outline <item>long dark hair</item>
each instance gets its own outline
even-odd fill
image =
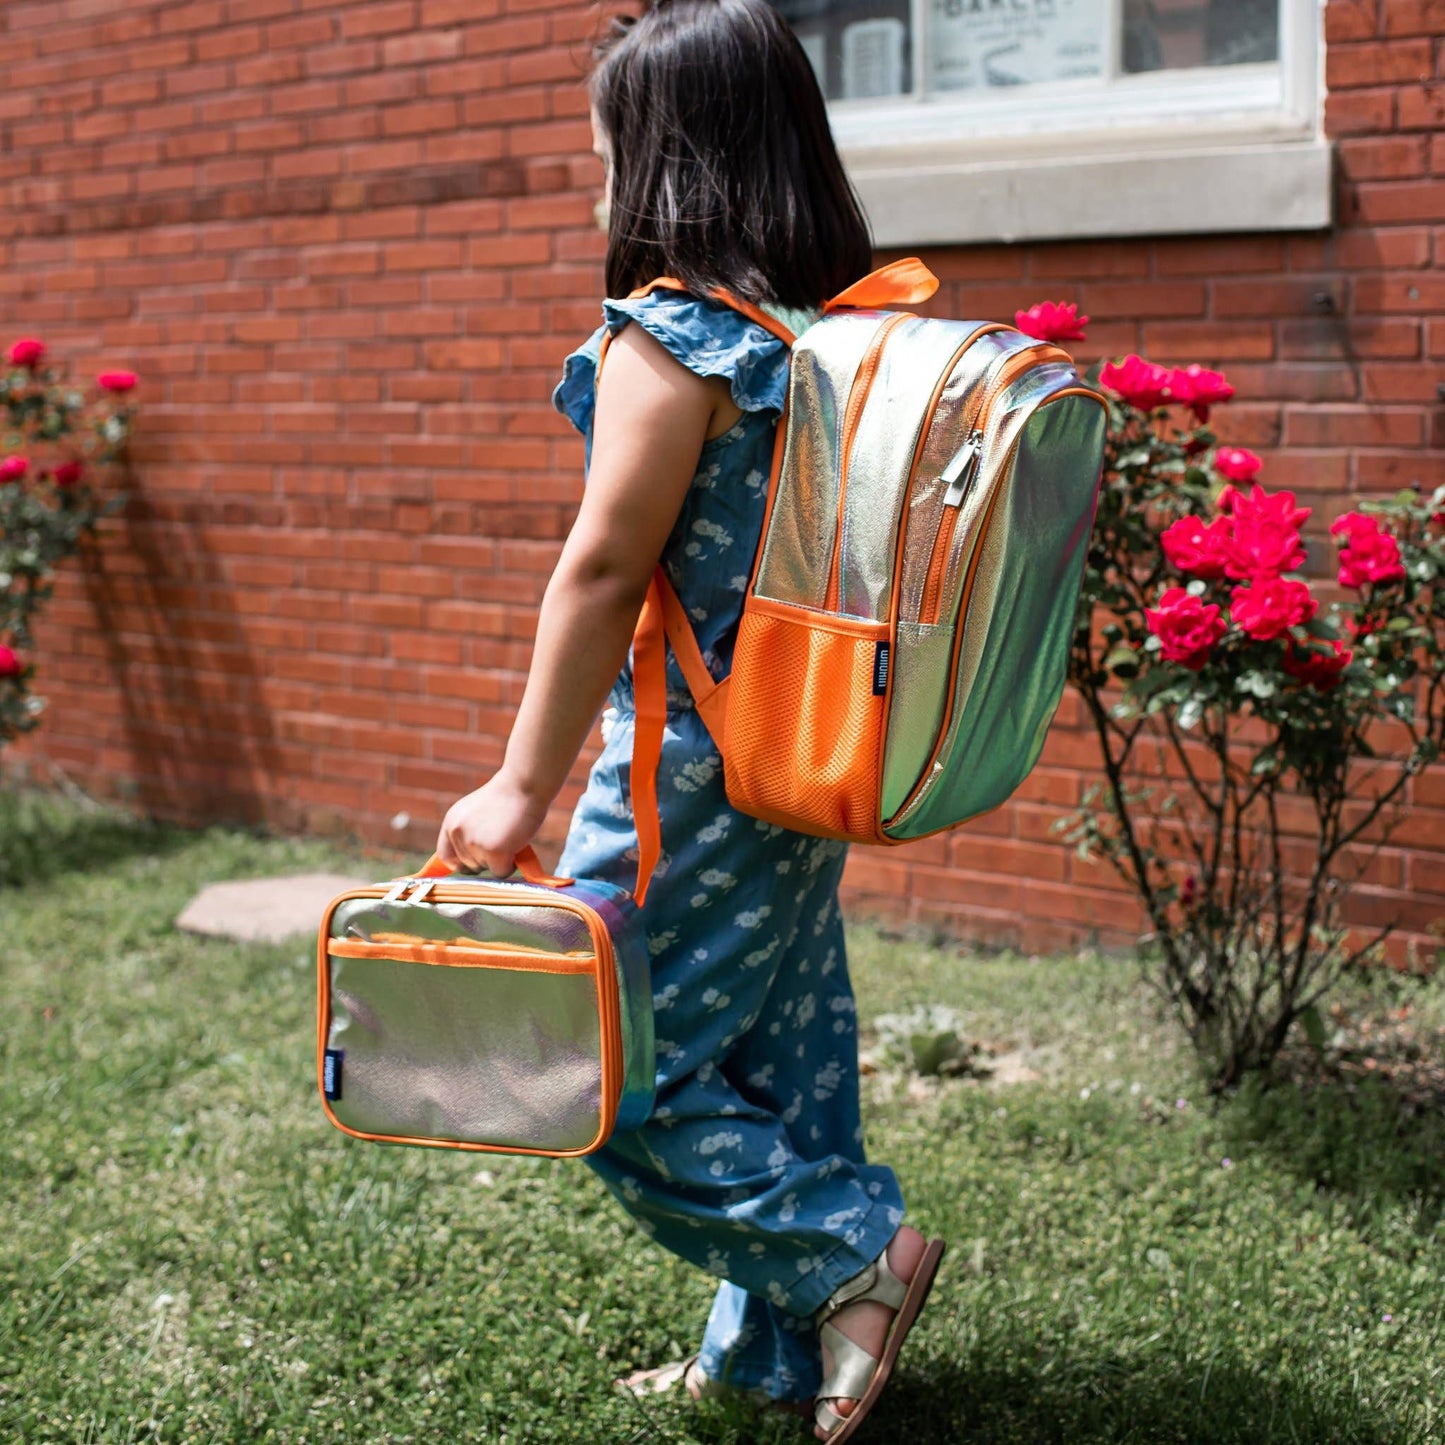
[[[589,87],[592,106],[611,153],[610,215],[605,277],[608,294],[617,298],[661,275],[673,275],[697,293],[720,285],[753,302],[810,307],[837,293],[870,270],[872,250],[867,221],[837,152],[815,75],[796,36],[767,0],[654,0],[637,19],[614,22],[611,35],[599,47]]]

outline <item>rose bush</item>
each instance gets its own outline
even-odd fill
[[[50,580],[56,565],[77,552],[100,518],[124,506],[123,491],[101,498],[101,487],[124,475],[135,407],[128,397],[139,381],[132,372],[103,372],[90,395],[70,381],[48,358],[48,349],[40,339],[26,336],[9,346],[0,369],[0,578],[0,746],[37,726],[44,701],[29,690],[36,671],[32,620],[53,591]]]
[[[1063,824],[1082,855],[1110,863],[1137,893],[1148,921],[1145,955],[1221,1090],[1272,1061],[1295,1023],[1318,1024],[1317,1001],[1347,966],[1379,953],[1389,927],[1361,939],[1342,920],[1344,892],[1395,819],[1409,778],[1437,757],[1445,737],[1441,700],[1445,671],[1445,490],[1363,503],[1333,523],[1339,595],[1324,605],[1298,571],[1308,556],[1302,529],[1312,513],[1290,492],[1261,486],[1262,459],[1244,448],[1220,445],[1208,425],[1212,410],[1234,396],[1224,375],[1199,366],[1166,368],[1133,354],[1089,372],[1110,397],[1110,423],[1099,503],[1082,590],[1069,670],[1100,746],[1102,779]],[[1059,337],[1077,309],[1050,302],[1018,315]]]

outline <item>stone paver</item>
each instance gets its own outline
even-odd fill
[[[208,884],[184,908],[174,923],[179,930],[246,941],[278,942],[301,933],[317,934],[326,905],[338,894],[350,888],[365,887],[378,880],[326,873],[310,873],[280,877]]]

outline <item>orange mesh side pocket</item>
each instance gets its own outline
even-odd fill
[[[814,612],[752,597],[745,607],[733,660],[727,718],[725,771],[728,800],[741,811],[802,832],[876,842],[878,822],[878,770],[888,665],[889,624]]]

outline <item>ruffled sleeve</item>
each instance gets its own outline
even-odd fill
[[[553,404],[585,435],[590,433],[593,417],[597,360],[604,330],[616,335],[631,321],[637,322],[678,360],[701,377],[726,377],[735,404],[744,411],[782,414],[787,386],[788,348],[778,337],[723,304],[661,289],[638,299],[606,300],[603,307],[605,323],[584,345],[565,359],[563,377],[553,393]]]
[[[562,377],[552,393],[552,406],[570,420],[576,429],[585,436],[590,436],[595,406],[596,367],[606,326],[597,329],[584,344],[565,358]]]

